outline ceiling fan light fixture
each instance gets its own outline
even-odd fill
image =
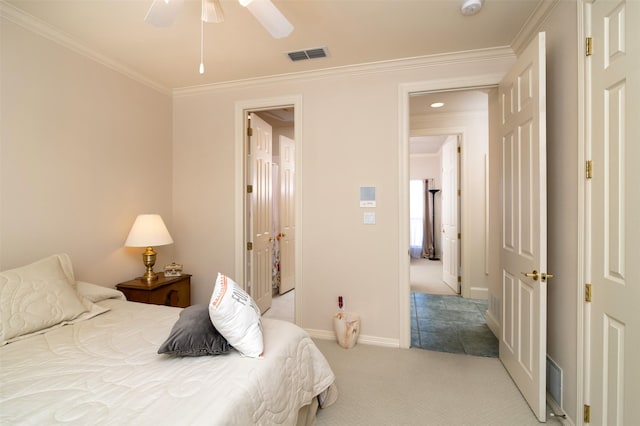
[[[202,15],[201,17],[202,21],[209,23],[219,23],[224,21],[224,14],[219,0],[202,0]]]
[[[247,8],[251,14],[255,17],[272,36],[277,39],[287,37],[293,31],[294,27],[280,11],[276,7],[270,0],[239,0],[239,2],[242,6]]]
[[[157,27],[168,27],[172,25],[183,2],[183,0],[154,0],[147,13],[144,19],[147,23],[151,24]]]

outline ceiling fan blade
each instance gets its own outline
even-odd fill
[[[209,23],[219,23],[224,21],[224,14],[219,0],[202,0],[202,21]]]
[[[277,39],[287,37],[293,31],[294,27],[280,11],[276,7],[270,0],[239,0],[240,4],[248,9],[253,15],[273,37]]]
[[[172,25],[183,2],[183,0],[154,0],[147,13],[144,19],[146,22],[158,27],[168,27]]]

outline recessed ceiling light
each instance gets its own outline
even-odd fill
[[[431,104],[430,103],[430,107],[435,108],[440,108],[444,106],[444,103],[442,102],[435,102]]]

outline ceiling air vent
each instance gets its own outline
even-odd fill
[[[315,48],[311,49],[297,51],[289,52],[287,54],[291,61],[296,61],[327,57],[327,51],[323,48]]]

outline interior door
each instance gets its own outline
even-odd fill
[[[251,295],[260,309],[262,313],[271,307],[272,299],[272,255],[273,251],[272,212],[273,199],[272,194],[272,127],[253,112],[249,117],[251,131],[249,133],[249,173],[248,180],[251,184],[251,188],[248,192],[251,207],[249,221],[250,226],[251,246],[248,251],[249,269],[247,276],[251,277],[249,287]]]
[[[278,235],[280,243],[280,260],[281,280],[279,290],[279,294],[283,294],[295,288],[295,234],[296,230],[295,217],[295,145],[294,140],[285,136],[279,136],[279,142],[280,164],[280,195],[279,199],[280,203],[279,209],[280,215],[280,231]]]
[[[593,37],[593,54],[587,58],[587,96],[591,99],[590,124],[587,128],[587,158],[593,161],[592,179],[587,180],[587,234],[592,240],[587,242],[586,281],[592,284],[592,302],[587,304],[586,338],[587,382],[586,400],[590,406],[591,424],[602,425],[619,425],[640,424],[640,365],[640,316],[638,309],[640,298],[640,219],[640,191],[638,187],[637,169],[640,159],[640,1],[597,0],[587,6],[590,10],[591,22],[587,22],[587,31]]]
[[[441,245],[442,249],[443,281],[454,291],[459,294],[460,292],[460,283],[458,280],[458,273],[460,246],[458,236],[459,231],[458,220],[458,146],[457,137],[450,136],[442,146],[442,183],[441,200],[442,240]]]
[[[513,67],[501,83],[499,89],[500,110],[502,226],[501,268],[502,272],[502,321],[499,350],[500,358],[539,421],[545,421],[546,415],[545,395],[546,391],[546,276],[547,259],[546,240],[546,172],[545,33],[540,33],[517,59]]]

